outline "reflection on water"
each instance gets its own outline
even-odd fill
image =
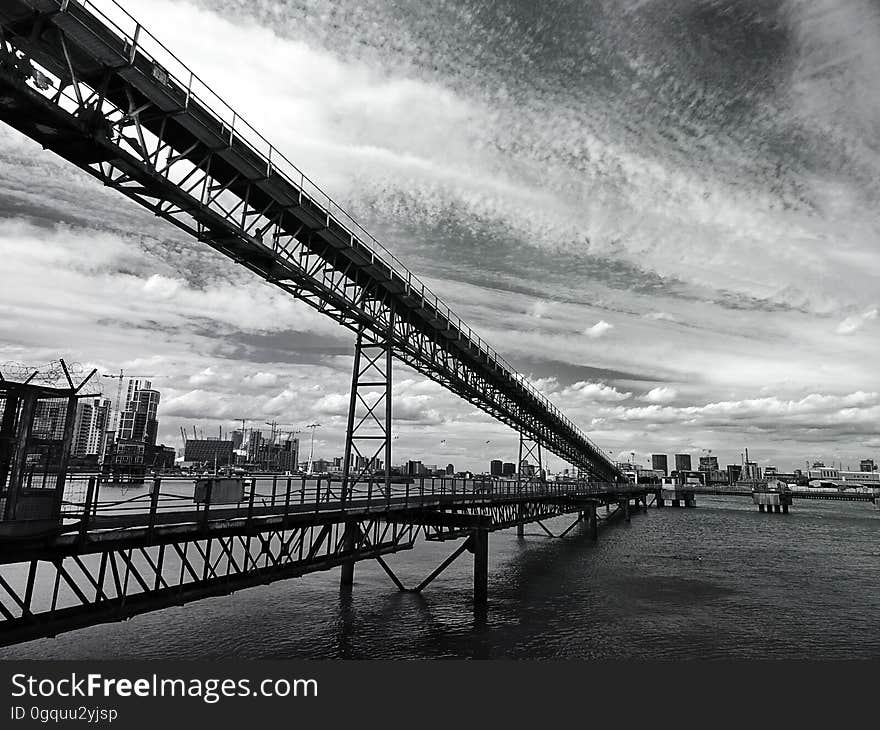
[[[550,540],[534,525],[520,542],[512,530],[490,536],[490,604],[477,616],[470,604],[472,565],[467,552],[420,595],[398,592],[377,563],[358,563],[353,591],[340,591],[338,569],[137,617],[125,623],[100,626],[1,650],[3,658],[222,658],[226,657],[275,658],[469,657],[604,658],[786,657],[835,658],[880,656],[880,637],[874,628],[880,607],[880,549],[876,543],[880,515],[871,504],[796,501],[789,516],[760,514],[745,499],[700,497],[697,510],[667,508],[633,516],[633,522],[604,528],[595,546],[577,528],[564,540]],[[415,585],[453,550],[456,544],[419,544],[417,549],[388,557],[388,562],[406,585]],[[568,525],[565,517],[547,523],[557,535]]]

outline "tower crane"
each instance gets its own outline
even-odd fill
[[[317,423],[313,423],[303,427],[311,430],[311,438],[310,447],[307,470],[308,475],[313,473],[313,457],[314,441],[315,429],[322,425]]]

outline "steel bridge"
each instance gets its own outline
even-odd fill
[[[351,583],[356,560],[377,559],[401,587],[381,556],[412,547],[418,535],[431,540],[464,539],[460,547],[415,590],[422,589],[463,551],[473,552],[475,602],[486,602],[488,532],[572,513],[596,535],[596,505],[612,506],[628,519],[631,501],[646,503],[647,489],[626,484],[620,471],[580,429],[489,346],[435,294],[114,0],[0,0],[0,119],[136,203],[354,332],[355,345],[342,482],[274,483],[270,498],[255,485],[224,507],[215,497],[174,494],[157,484],[130,510],[100,495],[96,479],[74,496],[61,476],[53,499],[0,500],[9,531],[0,535],[0,643],[19,641],[341,565],[343,586]],[[519,476],[515,482],[448,481],[401,485],[391,479],[392,367],[396,358],[520,433]],[[16,473],[16,454],[26,454],[29,427],[16,421],[35,397],[22,385],[6,406],[1,460]],[[541,481],[542,452],[548,450],[574,466],[579,477],[568,484]],[[45,529],[21,528],[13,511],[36,503],[61,505]],[[387,467],[378,482],[366,471],[380,457]],[[527,458],[538,467],[523,478]]]
[[[577,482],[565,483],[433,478],[393,484],[390,492],[372,480],[356,483],[342,502],[340,481],[274,476],[251,480],[235,504],[214,504],[210,492],[194,503],[191,480],[156,480],[133,495],[120,498],[118,489],[102,487],[94,476],[85,484],[67,483],[61,523],[42,533],[0,539],[0,645],[13,644],[105,622],[118,621],[146,612],[341,566],[341,586],[352,586],[356,561],[376,559],[399,590],[422,591],[465,551],[473,555],[474,602],[478,607],[488,601],[488,535],[499,530],[535,523],[553,537],[563,537],[578,526],[596,541],[599,520],[630,519],[633,507],[647,510],[649,489],[638,485]],[[419,538],[432,541],[461,540],[457,548],[419,584],[407,589],[383,558],[389,554],[413,548]],[[575,519],[560,535],[552,535],[543,521],[569,514]],[[604,519],[596,513],[601,505],[607,506]]]

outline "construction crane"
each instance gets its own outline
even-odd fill
[[[322,424],[314,423],[306,426],[303,428],[311,430],[311,438],[309,455],[307,469],[308,474],[313,474],[313,459],[314,441],[315,429],[321,426]]]

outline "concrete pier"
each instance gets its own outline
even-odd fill
[[[786,492],[766,491],[754,491],[752,494],[754,504],[758,506],[759,513],[776,514],[788,514],[790,506],[792,502],[792,495]]]
[[[687,508],[692,508],[696,506],[695,491],[679,487],[665,487],[657,494],[657,501],[658,507],[665,506],[666,501],[670,501],[673,507],[678,507],[683,506]]]

